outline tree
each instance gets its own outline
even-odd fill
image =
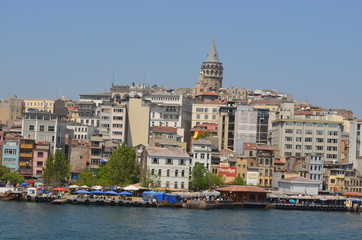
[[[10,171],[8,172],[3,175],[3,179],[9,182],[11,183],[9,184],[15,185],[21,183],[23,183],[25,180],[25,178],[21,175],[15,172],[10,172]]]
[[[4,166],[0,166],[0,179],[5,180],[4,176],[6,175],[4,174],[10,173],[10,169]]]
[[[44,182],[54,187],[58,187],[61,186],[66,183],[70,175],[70,168],[66,155],[62,152],[57,150],[55,154],[51,154],[46,161],[43,175],[44,177]]]
[[[236,177],[232,183],[234,184],[232,185],[246,185],[246,183],[244,179],[242,177],[238,176],[239,177]]]
[[[101,181],[110,185],[125,185],[135,183],[139,181],[140,173],[140,169],[138,164],[136,160],[136,154],[135,149],[128,147],[123,143],[119,148],[110,155],[109,160],[99,171],[98,176],[99,181]]]
[[[155,188],[159,186],[160,181],[160,177],[157,173],[157,175],[151,175],[149,169],[144,177],[142,177],[142,186],[148,188]]]
[[[225,181],[224,177],[220,175],[211,173],[209,173],[207,174],[208,184],[208,188],[220,187],[225,185],[224,181]]]
[[[83,185],[92,186],[96,185],[97,181],[97,179],[95,175],[90,171],[87,169],[86,169],[81,172],[80,172],[78,176],[77,183],[79,185]]]
[[[198,191],[207,189],[209,185],[207,176],[208,172],[207,170],[201,163],[197,162],[196,161],[195,165],[192,170],[192,180],[191,189],[195,191]]]

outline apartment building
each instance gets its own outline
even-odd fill
[[[296,119],[282,119],[273,121],[273,125],[271,143],[273,147],[280,149],[280,153],[281,157],[294,156],[322,156],[325,162],[333,162],[335,163],[340,161],[342,128],[342,122],[316,120]]]
[[[349,158],[348,162],[352,164],[353,164],[353,166],[357,171],[360,176],[362,176],[362,149],[361,140],[362,120],[355,120],[357,121],[352,121],[350,125],[349,148]]]
[[[168,189],[177,190],[183,189],[184,190],[189,188],[189,176],[190,158],[186,151],[181,148],[166,148],[148,147],[145,152],[146,156],[146,167],[152,176],[157,174],[160,178],[160,183],[159,187]]]
[[[35,142],[35,140],[31,139],[20,139],[19,156],[19,167],[18,172],[26,178],[31,178],[33,174],[33,157]]]
[[[194,100],[193,104],[192,105],[192,121],[191,126],[194,127],[197,125],[210,123],[213,124],[218,124],[219,118],[219,114],[218,114],[220,106],[222,106],[226,105],[226,103],[214,101],[206,101]]]
[[[195,166],[196,162],[198,162],[202,164],[210,173],[211,171],[211,164],[212,148],[212,144],[210,141],[206,140],[195,140],[193,141],[192,142],[192,149],[191,147],[192,158],[190,166],[191,166],[191,171],[194,166]]]
[[[66,119],[57,114],[46,112],[30,112],[24,114],[22,121],[22,134],[25,139],[33,139],[37,142],[50,142],[50,152],[54,154],[56,150],[60,150],[65,151],[65,145],[66,123]]]
[[[8,168],[13,172],[18,171],[19,167],[19,149],[20,141],[16,140],[5,140],[3,145],[2,148],[2,165]]]
[[[0,102],[0,123],[8,126],[12,126],[15,120],[22,117],[23,109],[23,100],[19,99],[16,97],[13,98],[3,98]]]
[[[192,100],[182,95],[164,94],[152,94],[144,97],[144,99],[151,102],[150,109],[150,126],[162,126],[180,128],[184,129],[184,138],[187,142],[190,138],[191,118],[192,104]]]
[[[230,149],[235,151],[236,153],[241,154],[243,150],[244,143],[255,143],[266,144],[268,141],[268,133],[269,109],[257,109],[247,105],[241,105],[243,104],[236,105],[231,102],[225,106],[221,106],[219,111],[220,116],[218,129],[219,145],[219,150],[224,149]]]

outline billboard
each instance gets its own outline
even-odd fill
[[[225,183],[232,183],[236,177],[236,167],[218,167],[218,175],[220,175],[224,177],[225,179]]]
[[[259,172],[257,171],[247,171],[247,176],[246,181],[247,185],[258,185],[259,179]]]

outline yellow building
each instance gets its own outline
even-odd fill
[[[128,128],[127,139],[127,146],[134,147],[141,144],[144,145],[148,145],[150,128],[150,102],[144,100],[140,98],[130,98],[128,104]]]
[[[23,100],[15,98],[3,98],[0,102],[0,123],[10,126],[13,125],[14,121],[18,118],[22,118],[23,106]]]
[[[218,120],[219,118],[218,114],[219,108],[220,106],[225,105],[225,103],[213,101],[201,101],[195,100],[195,101],[192,106],[192,124],[191,122],[192,127],[193,127],[200,124],[207,123],[218,124]]]
[[[49,112],[54,113],[54,106],[55,100],[49,99],[24,99],[24,102],[25,112],[34,111],[45,111]]]

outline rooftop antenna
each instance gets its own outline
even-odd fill
[[[113,70],[113,77],[112,82],[112,86],[114,86],[114,80],[115,70]]]

